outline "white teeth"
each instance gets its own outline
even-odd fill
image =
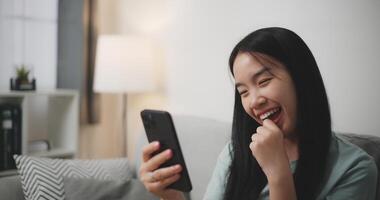
[[[260,119],[263,120],[267,119],[268,117],[280,110],[280,108],[276,108],[276,109],[271,110],[261,115],[260,114]]]

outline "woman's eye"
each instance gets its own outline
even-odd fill
[[[259,82],[260,87],[261,86],[266,86],[264,85],[268,84],[271,79],[272,78],[266,78],[268,79],[264,79],[260,81]]]
[[[248,92],[246,91],[243,91],[239,92],[240,96],[242,96]]]

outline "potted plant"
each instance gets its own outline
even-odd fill
[[[34,78],[31,80],[29,79],[30,71],[31,71],[26,65],[22,64],[18,66],[16,66],[16,76],[13,80],[13,78],[11,78],[11,85],[10,89],[13,90],[36,90],[36,82]]]
[[[28,78],[30,71],[30,70],[26,68],[26,66],[22,64],[22,65],[19,66],[21,67],[16,67],[16,81],[17,81],[21,84],[28,84],[29,82],[29,76]]]

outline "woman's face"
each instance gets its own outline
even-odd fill
[[[283,132],[285,136],[289,136],[294,135],[297,116],[297,100],[294,85],[289,73],[284,65],[266,55],[256,53],[255,56],[247,52],[242,52],[237,55],[233,65],[233,70],[236,86],[241,98],[243,107],[248,114],[260,124],[263,124],[263,121],[268,118],[272,120]]]

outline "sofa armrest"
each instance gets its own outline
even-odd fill
[[[24,200],[23,189],[22,191],[21,181],[20,177],[18,175],[14,175],[14,176],[1,177],[0,180],[0,189],[1,199]]]

